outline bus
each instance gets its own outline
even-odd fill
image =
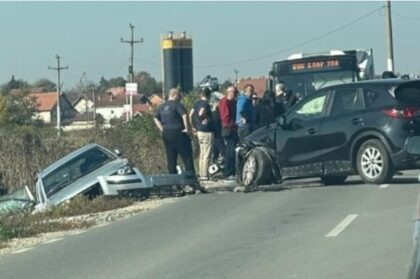
[[[328,52],[312,54],[306,54],[300,53],[289,56],[287,60],[279,61],[273,63],[270,73],[270,89],[273,89],[276,84],[283,83],[287,89],[293,92],[298,99],[302,98],[319,89],[336,84],[353,82],[361,80],[374,79],[373,53],[371,48],[367,50],[349,50],[345,51],[337,50],[332,50]]]

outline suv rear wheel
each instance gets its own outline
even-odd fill
[[[390,160],[389,155],[385,147],[381,141],[376,139],[372,139],[363,143],[359,149],[357,156],[357,171],[364,181],[370,184],[380,184],[385,183],[392,179],[394,173],[392,164]]]
[[[256,187],[256,186],[271,182],[272,178],[271,166],[270,159],[267,154],[257,148],[252,150],[251,150],[247,157],[246,157],[240,174],[242,183],[246,187]]]

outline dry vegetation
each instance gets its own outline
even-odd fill
[[[112,150],[117,149],[123,151],[123,155],[130,159],[143,173],[147,174],[164,172],[166,168],[166,164],[164,150],[159,134],[153,123],[152,116],[146,116],[126,124],[122,122],[115,123],[114,127],[110,129],[97,129],[64,133],[60,138],[57,138],[56,133],[52,128],[42,128],[26,127],[17,129],[13,131],[3,131],[0,135],[0,184],[7,192],[28,185],[33,191],[37,172],[48,165],[72,151],[88,143],[98,143]]]
[[[7,193],[27,185],[34,193],[36,174],[45,167],[72,151],[83,146],[88,143],[97,143],[106,147],[111,150],[118,149],[145,174],[154,174],[166,172],[166,159],[160,135],[154,125],[151,115],[135,119],[127,124],[121,121],[114,122],[111,129],[96,129],[63,133],[61,137],[57,139],[56,132],[53,128],[43,128],[28,126],[16,128],[12,130],[0,130],[0,195]],[[15,238],[23,238],[37,235],[48,232],[54,232],[87,228],[96,224],[96,220],[90,219],[67,218],[73,216],[107,211],[132,205],[136,201],[128,198],[112,198],[100,197],[90,200],[83,196],[79,196],[69,202],[43,213],[35,214],[28,212],[0,217],[0,248],[5,245],[5,241]]]

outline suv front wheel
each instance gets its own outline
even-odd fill
[[[242,183],[246,188],[255,187],[266,183],[270,183],[272,179],[271,171],[271,167],[270,160],[267,154],[258,148],[254,148],[256,149],[251,150],[247,157],[246,157],[240,174]]]
[[[359,174],[366,183],[373,184],[380,184],[385,183],[391,180],[394,173],[392,164],[388,153],[385,147],[381,141],[376,139],[372,139],[363,143],[359,149],[357,156],[357,170]]]

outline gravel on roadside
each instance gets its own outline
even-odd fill
[[[83,215],[68,217],[63,217],[55,220],[61,222],[87,222],[95,224],[94,226],[102,226],[117,220],[121,220],[139,213],[140,212],[151,210],[166,204],[172,203],[181,198],[171,198],[159,199],[150,199],[145,201],[137,202],[129,206],[112,210]],[[39,244],[52,241],[56,239],[59,239],[68,235],[77,234],[85,231],[87,228],[83,230],[75,230],[55,232],[45,233],[32,237],[24,238],[15,238],[2,244],[0,248],[0,255],[3,255],[11,253],[24,249],[32,247]]]

